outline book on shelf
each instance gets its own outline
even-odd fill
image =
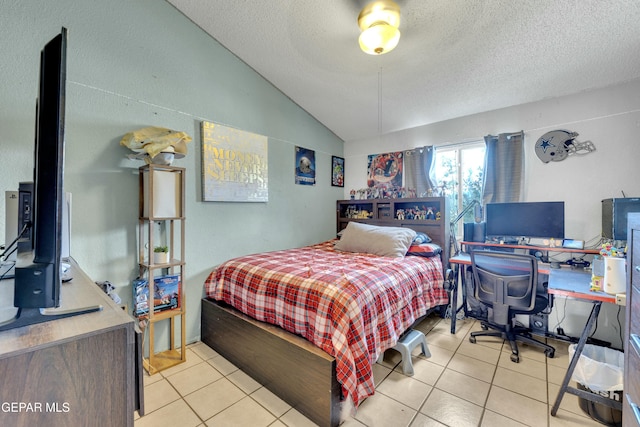
[[[154,313],[175,309],[179,308],[181,303],[180,298],[180,289],[181,283],[179,275],[165,275],[161,276],[157,276],[153,278],[153,299]],[[137,278],[133,282],[134,314],[139,317],[148,315],[149,309],[149,291],[148,280],[145,278]]]

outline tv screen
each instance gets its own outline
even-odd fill
[[[33,183],[21,183],[20,190],[25,192],[25,197],[21,200],[30,206],[21,205],[20,209],[29,208],[33,214],[22,218],[26,226],[30,226],[33,232],[30,236],[33,240],[19,248],[14,279],[14,306],[18,309],[13,319],[0,319],[0,331],[57,319],[102,310],[101,304],[78,305],[61,301],[62,261],[62,246],[66,199],[63,189],[66,65],[67,31],[63,27],[61,32],[45,45],[41,53],[40,80],[36,112],[34,164]]]
[[[564,202],[519,202],[517,203],[490,203],[486,205],[486,235],[490,238],[545,238],[564,239]]]
[[[15,283],[14,306],[20,308],[46,308],[59,306],[61,278],[61,253],[62,217],[64,198],[63,184],[66,63],[66,29],[62,28],[61,33],[48,42],[40,53],[40,77],[36,113],[33,190],[31,198],[33,249],[19,254],[15,274]]]

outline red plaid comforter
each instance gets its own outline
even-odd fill
[[[372,367],[381,352],[395,345],[400,335],[431,308],[449,302],[443,287],[442,265],[439,257],[427,258],[412,256],[401,258],[382,257],[368,254],[334,251],[332,240],[312,246],[245,256],[227,261],[214,269],[205,282],[206,295],[210,298],[223,301],[255,319],[279,326],[288,331],[302,336],[336,358],[337,379],[342,386],[343,397],[351,396],[356,407],[365,398],[375,393]]]

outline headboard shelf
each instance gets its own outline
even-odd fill
[[[337,232],[343,230],[349,222],[353,221],[375,225],[413,228],[417,232],[422,232],[430,236],[434,243],[439,244],[443,251],[442,261],[445,268],[448,263],[450,242],[449,238],[449,217],[445,197],[426,197],[420,198],[337,200]]]

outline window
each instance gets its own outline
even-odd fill
[[[437,147],[435,157],[435,173],[438,187],[443,188],[448,201],[450,219],[454,219],[458,214],[474,200],[482,201],[482,183],[484,171],[485,143],[480,141],[461,145]],[[474,222],[474,210],[472,209],[457,224],[457,235],[462,235],[462,226],[464,222]]]

